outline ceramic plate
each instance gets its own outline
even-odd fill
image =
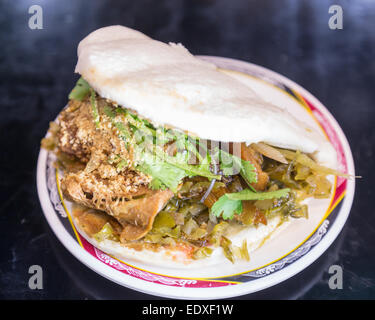
[[[309,219],[294,220],[283,229],[278,231],[278,235],[253,252],[249,262],[241,262],[233,264],[227,261],[219,266],[213,265],[203,268],[196,267],[180,268],[168,268],[129,259],[121,261],[95,247],[79,233],[72,222],[70,202],[62,198],[59,186],[59,172],[53,167],[54,155],[42,149],[39,155],[37,171],[37,184],[40,201],[49,224],[58,238],[69,251],[84,264],[99,274],[119,284],[132,289],[157,296],[187,299],[216,299],[239,296],[261,290],[279,283],[291,277],[305,268],[320,256],[336,238],[346,221],[349,214],[354,194],[355,181],[341,178],[332,178],[333,188],[330,199],[309,200]],[[354,165],[349,145],[341,129],[331,114],[314,96],[290,80],[276,73],[256,65],[236,60],[218,57],[199,56],[200,59],[208,60],[248,85],[267,101],[285,108],[298,118],[320,131],[332,144],[337,152],[339,170],[354,175]]]

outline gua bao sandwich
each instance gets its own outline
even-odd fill
[[[269,226],[264,238],[287,219],[308,218],[308,206],[301,202],[308,197],[321,198],[330,197],[332,185],[327,176],[338,174],[335,170],[336,154],[329,142],[320,134],[285,111],[262,100],[245,84],[223,72],[214,65],[196,58],[180,44],[167,44],[154,40],[139,32],[122,26],[110,26],[95,31],[82,40],[78,47],[78,61],[75,70],[81,77],[69,96],[69,103],[50,127],[50,135],[41,142],[43,146],[56,153],[58,166],[63,172],[60,183],[64,197],[78,205],[74,215],[75,225],[86,237],[106,251],[122,251],[124,255],[157,254],[165,259],[187,263],[199,259],[207,259],[218,250],[229,260],[248,259],[252,239],[245,236],[239,246],[231,242],[232,235],[240,230],[256,230],[260,225]]]

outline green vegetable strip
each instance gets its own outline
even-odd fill
[[[110,106],[106,105],[105,105],[103,109],[104,114],[105,114],[112,120],[114,119],[116,115],[114,111]]]
[[[90,98],[91,104],[93,115],[94,120],[96,127],[97,128],[101,127],[100,126],[99,122],[100,120],[97,106],[96,95],[94,90],[92,89],[90,89],[91,93],[91,100]]]
[[[290,192],[290,188],[283,188],[285,189],[280,189],[275,191],[265,192],[258,192],[256,193],[248,189],[246,189],[236,193],[228,193],[225,195],[229,198],[227,199],[236,200],[262,200],[278,198],[285,197]]]
[[[140,130],[145,133],[151,135],[156,136],[156,130],[146,125],[146,122],[149,126],[150,125],[146,120],[142,120],[137,117],[132,115],[126,110],[122,108],[116,108],[116,112],[121,114],[125,115],[126,120],[133,126],[139,130]]]
[[[179,132],[175,132],[176,137],[177,135],[177,140],[176,140],[178,148],[183,149],[185,149],[190,152],[195,156],[196,156],[199,162],[203,161],[203,157],[202,157],[197,149],[196,145],[192,142],[189,136],[181,133]]]
[[[125,125],[121,122],[114,122],[115,127],[119,130],[120,133],[120,137],[127,143],[131,140],[131,134]]]
[[[88,83],[81,77],[77,82],[75,86],[72,90],[69,95],[69,99],[74,100],[82,101],[83,100],[89,95],[91,89]]]

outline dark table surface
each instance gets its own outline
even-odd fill
[[[35,181],[37,159],[40,140],[46,132],[49,123],[67,102],[67,96],[77,78],[73,71],[76,63],[76,48],[79,40],[97,28],[118,23],[137,29],[158,40],[183,43],[194,54],[224,56],[252,62],[276,71],[300,84],[320,99],[328,108],[342,127],[352,148],[357,174],[364,177],[357,181],[354,203],[346,225],[331,247],[309,267],[294,277],[269,289],[242,297],[248,299],[375,299],[375,214],[372,202],[374,194],[374,165],[372,160],[375,140],[374,122],[375,118],[375,1],[361,0],[354,1],[292,0],[233,1],[221,0],[160,0],[116,1],[112,0],[68,1],[49,0],[43,1],[0,0],[0,111],[0,139],[1,143],[0,164],[1,211],[0,216],[0,299],[136,299],[155,298],[119,286],[97,275],[74,258],[58,241],[45,220],[38,200]],[[29,267],[36,264],[42,266],[44,273],[44,290],[32,290],[28,288]],[[343,30],[331,30],[328,26],[328,7],[334,3],[342,6],[343,12]],[[343,268],[343,290],[330,290],[328,284],[328,268],[335,263]],[[43,9],[43,30],[32,30],[28,28],[29,6],[39,3]]]

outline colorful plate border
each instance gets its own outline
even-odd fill
[[[135,267],[112,257],[91,245],[75,228],[61,195],[58,184],[58,174],[53,165],[53,155],[41,149],[38,160],[37,175],[38,194],[45,215],[49,224],[63,245],[77,258],[87,266],[103,276],[121,285],[146,293],[165,297],[191,299],[216,299],[237,296],[261,290],[281,282],[304,269],[320,256],[334,240],[341,230],[349,214],[354,194],[355,184],[354,180],[348,180],[338,177],[335,181],[335,190],[328,211],[315,231],[302,243],[287,255],[260,268],[243,273],[223,278],[210,279],[188,278],[178,278],[149,272]],[[211,62],[221,68],[241,72],[266,82],[289,94],[301,104],[311,115],[319,125],[324,133],[334,146],[338,154],[338,161],[342,169],[354,175],[354,163],[348,142],[337,122],[329,112],[317,99],[304,89],[290,80],[272,71],[256,65],[241,61],[227,58],[207,56],[198,57]]]

